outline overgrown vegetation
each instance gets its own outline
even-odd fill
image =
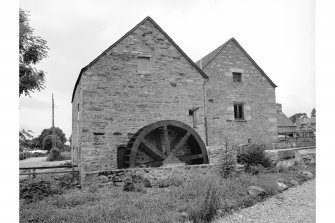
[[[44,153],[39,152],[23,151],[24,152],[19,152],[19,160],[23,160],[31,157],[43,157],[47,155]]]
[[[64,160],[64,158],[61,154],[60,150],[56,147],[55,147],[51,149],[48,156],[47,161],[59,161]]]
[[[165,188],[173,186],[177,187],[183,184],[183,179],[180,178],[175,176],[174,177],[170,176],[166,177],[160,179],[156,181],[157,186],[160,188]]]
[[[235,170],[237,162],[237,153],[236,146],[232,145],[230,145],[228,139],[225,140],[225,145],[222,149],[221,154],[219,165],[219,171],[220,175],[224,178],[231,177],[235,175]]]
[[[141,192],[146,193],[146,191],[145,187],[151,187],[151,184],[149,180],[143,176],[141,175],[135,174],[131,174],[125,178],[123,186],[123,191]]]
[[[246,152],[242,153],[237,156],[237,161],[242,164],[245,165],[245,169],[246,171],[254,174],[258,174],[259,170],[262,170],[262,167],[267,168],[271,167],[271,162],[270,158],[266,155],[264,146],[256,144],[252,144],[254,145],[250,145]]]
[[[252,205],[267,197],[278,193],[278,182],[282,182],[289,186],[294,186],[289,182],[293,180],[301,183],[307,180],[307,177],[300,171],[307,170],[315,175],[315,165],[307,166],[294,166],[287,169],[279,169],[275,167],[267,168],[263,171],[255,175],[248,173],[244,173],[231,177],[225,179],[216,174],[198,175],[194,175],[191,179],[180,184],[171,184],[163,183],[167,187],[159,188],[159,184],[152,188],[145,188],[144,183],[146,178],[140,175],[134,174],[129,175],[128,178],[131,182],[141,184],[146,193],[138,189],[123,191],[125,187],[93,187],[80,190],[76,189],[71,189],[64,192],[66,186],[60,184],[63,182],[71,188],[71,175],[67,175],[68,179],[64,178],[56,180],[51,186],[41,186],[42,193],[52,195],[48,197],[39,196],[40,193],[36,193],[38,198],[31,202],[25,202],[20,207],[20,222],[141,222],[182,222],[189,220],[196,222],[207,222],[215,218]],[[261,196],[251,196],[248,192],[248,186],[252,185],[262,187],[265,191],[265,195]],[[62,188],[62,194],[55,193],[50,188],[56,184],[58,188]],[[30,188],[36,184],[30,184]],[[174,177],[170,176],[171,181]]]

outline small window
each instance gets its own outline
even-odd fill
[[[234,116],[235,120],[244,120],[244,107],[243,103],[234,103]]]
[[[200,107],[196,107],[189,110],[189,115],[193,117],[193,128],[197,128],[198,121],[197,112],[199,108]]]
[[[150,58],[151,57],[138,57],[138,72],[149,72]]]
[[[233,82],[241,82],[242,78],[242,73],[239,73],[233,72]]]

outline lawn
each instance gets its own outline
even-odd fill
[[[178,180],[171,181],[172,183],[165,182],[160,184],[162,188],[157,187],[153,188],[147,188],[143,187],[137,192],[129,192],[123,191],[123,187],[107,186],[101,188],[94,186],[80,190],[78,189],[69,189],[65,190],[58,187],[60,180],[58,179],[58,184],[53,184],[51,178],[47,179],[42,177],[22,184],[29,185],[29,193],[33,192],[32,182],[43,182],[45,195],[50,195],[40,200],[30,201],[27,198],[24,202],[21,194],[20,211],[20,222],[93,222],[97,223],[108,222],[141,222],[145,223],[150,222],[182,222],[189,220],[196,222],[210,221],[213,217],[228,214],[235,210],[250,206],[269,197],[278,193],[278,187],[277,182],[285,183],[288,187],[293,186],[290,182],[292,180],[302,183],[308,179],[300,171],[307,170],[315,175],[315,165],[307,166],[294,166],[288,169],[284,169],[270,168],[256,175],[252,175],[247,173],[242,173],[230,178],[223,178],[218,175],[195,175],[193,179],[189,181],[175,184]],[[252,185],[260,186],[266,191],[262,196],[253,196],[249,195],[247,187]],[[41,189],[41,184],[35,184],[36,188]],[[51,187],[46,186],[46,182],[50,182]],[[63,182],[62,186],[67,185]]]

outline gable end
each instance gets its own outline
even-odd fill
[[[208,79],[208,77],[204,72],[204,71],[199,68],[187,55],[168,35],[153,19],[148,16],[146,18],[139,23],[133,28],[124,35],[121,38],[108,48],[96,58],[86,66],[82,68],[75,84],[74,90],[73,91],[71,103],[72,103],[74,98],[76,89],[80,81],[83,72],[84,72],[98,60],[110,50],[114,47],[129,35],[141,25],[148,20],[149,21],[169,40],[172,44],[186,59],[201,75],[204,79]]]
[[[234,42],[236,45],[246,56],[252,63],[260,72],[268,81],[272,86],[272,87],[276,88],[278,86],[274,84],[274,83],[265,73],[252,58],[243,48],[236,40],[235,38],[232,38],[230,39],[222,45],[207,55],[203,58],[202,59],[202,64],[203,62],[202,69],[203,69],[213,60],[214,60],[219,53],[227,46],[229,42]],[[195,63],[199,66],[200,64],[200,60]]]

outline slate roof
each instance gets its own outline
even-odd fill
[[[222,50],[223,49],[227,46],[229,42],[234,42],[246,56],[260,72],[269,82],[274,88],[277,87],[274,83],[265,73],[257,64],[251,57],[242,47],[237,41],[235,38],[232,38],[214,50],[210,53],[206,55],[206,56],[202,58],[202,69],[204,69]],[[195,63],[199,66],[200,66],[200,60]]]
[[[83,72],[85,71],[91,66],[99,59],[120,42],[129,35],[141,25],[146,21],[150,21],[166,38],[170,41],[172,45],[174,45],[177,49],[187,60],[202,76],[203,78],[208,79],[208,76],[195,64],[179,46],[171,39],[168,35],[153,19],[148,16],[144,19],[133,28],[129,31],[117,41],[107,49],[91,62],[88,65],[81,69],[80,73],[75,84],[74,90],[73,91],[71,103],[73,102],[74,97],[77,86],[78,85],[81,78]]]
[[[279,111],[277,111],[277,126],[280,127],[296,127],[297,125],[292,122],[283,112]]]

